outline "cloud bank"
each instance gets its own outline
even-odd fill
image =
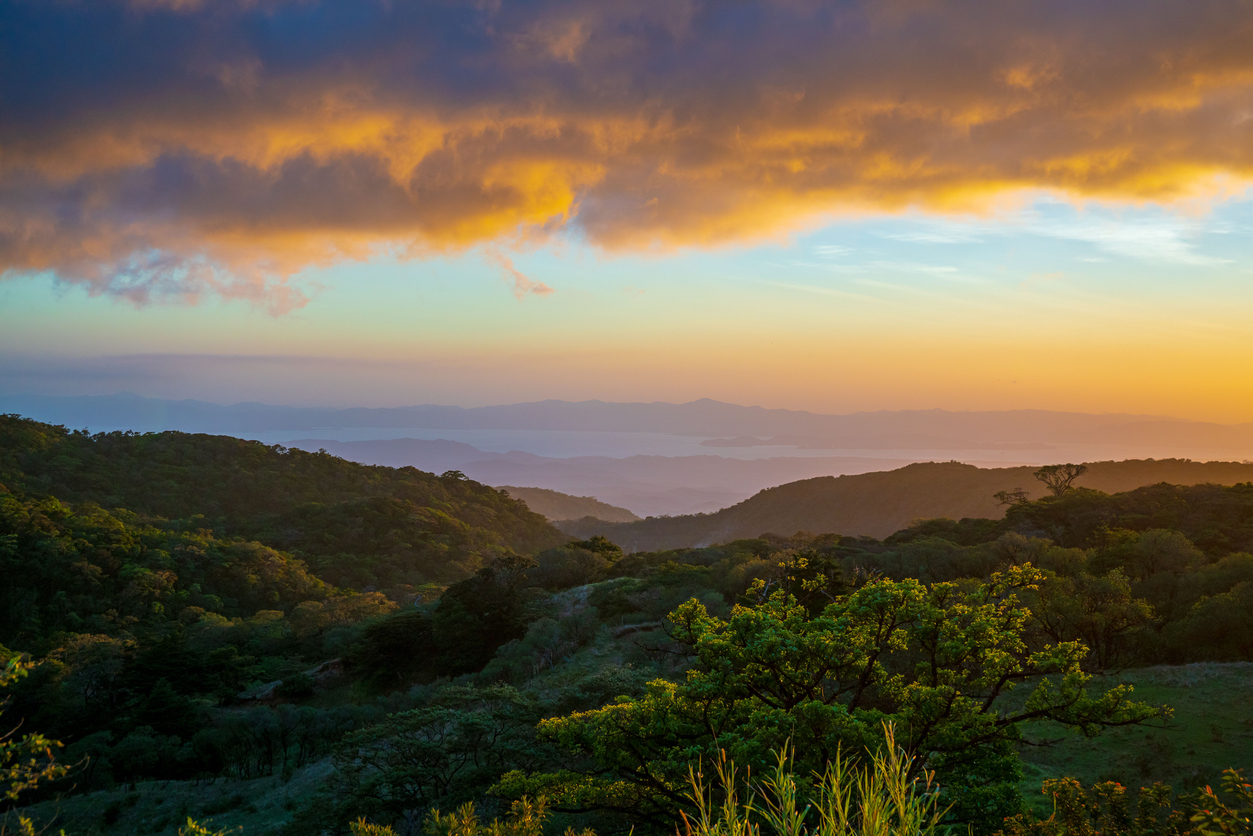
[[[741,0],[535,0],[386,0],[142,0],[0,0],[0,273],[52,272],[62,280],[135,300],[240,297],[286,311],[305,301],[288,279],[303,268],[385,252],[417,257],[481,246],[496,250],[570,234],[609,250],[705,246],[782,234],[823,216],[904,210],[983,211],[1016,192],[1044,189],[1072,197],[1165,202],[1241,188],[1253,174],[1253,5],[1245,0],[1126,0],[1032,3],[1009,0]],[[511,274],[520,297],[545,286]]]

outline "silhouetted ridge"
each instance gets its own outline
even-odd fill
[[[603,524],[587,521],[561,524],[561,529],[579,538],[601,533],[630,552],[702,546],[758,536],[766,532],[787,535],[802,531],[815,534],[832,533],[885,537],[923,518],[1001,518],[1006,510],[994,499],[994,493],[1022,488],[1034,499],[1048,492],[1033,476],[1035,466],[987,469],[957,462],[911,464],[896,470],[800,480],[764,490],[745,501],[711,514],[651,518],[633,523]],[[1148,460],[1094,462],[1075,485],[1113,494],[1163,482],[1181,485],[1211,484],[1230,485],[1253,480],[1253,464],[1229,462],[1197,462],[1178,459]]]

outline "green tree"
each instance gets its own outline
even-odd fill
[[[38,733],[28,733],[20,737],[16,736],[19,729],[13,728],[0,733],[0,800],[15,801],[20,793],[35,787],[40,783],[59,778],[67,774],[69,768],[56,760],[55,751],[63,746],[59,741],[51,740]],[[15,655],[8,657],[0,674],[0,689],[6,689],[29,672],[30,666]],[[0,718],[8,701],[7,696],[0,704]],[[8,655],[8,651],[0,645],[0,656]]]
[[[354,672],[379,689],[401,687],[418,678],[430,667],[433,661],[432,632],[431,620],[426,614],[411,609],[378,621],[367,627],[361,642],[349,655],[348,662]]]
[[[1103,576],[1093,576],[1083,571],[1073,577],[1053,576],[1040,583],[1038,589],[1026,596],[1034,621],[1045,635],[1054,642],[1081,641],[1090,651],[1084,666],[1093,671],[1104,671],[1126,658],[1133,636],[1153,622],[1153,607],[1146,601],[1133,597],[1129,580],[1120,570],[1116,569]]]
[[[575,548],[605,555],[609,560],[622,556],[623,552],[622,548],[608,539],[603,535],[596,535],[586,540],[572,542],[567,545],[571,548]]]
[[[695,661],[683,683],[654,680],[643,697],[540,723],[540,733],[585,756],[589,765],[578,773],[507,777],[500,790],[513,794],[545,792],[556,802],[570,807],[618,809],[669,822],[686,803],[681,788],[688,763],[725,751],[738,762],[759,771],[767,765],[769,753],[794,744],[799,772],[817,771],[840,752],[875,751],[882,745],[882,723],[893,722],[917,770],[934,770],[953,805],[953,816],[985,830],[1018,810],[1016,742],[1024,722],[1049,722],[1093,736],[1106,726],[1140,723],[1165,712],[1133,701],[1124,685],[1093,695],[1080,665],[1087,649],[1073,640],[1031,651],[1024,640],[1029,612],[1019,603],[1018,592],[1036,587],[1043,577],[1037,569],[1017,566],[983,584],[875,580],[812,615],[792,597],[779,592],[757,607],[736,607],[728,621],[712,617],[698,601],[688,602],[670,615],[670,631]],[[1010,703],[1003,698],[1019,683],[1030,689],[1025,698]]]
[[[1000,491],[993,494],[993,498],[997,501],[998,506],[1013,506],[1025,503],[1030,501],[1030,497],[1024,489],[1020,488],[1016,488],[1011,491]]]
[[[1166,641],[1184,659],[1202,658],[1220,661],[1253,661],[1253,582],[1241,582],[1228,592],[1202,599],[1194,605],[1181,620],[1169,625],[1165,632]]]
[[[500,646],[524,635],[527,622],[527,610],[520,589],[526,571],[536,566],[532,559],[516,555],[508,555],[479,570],[474,577],[453,585],[443,595],[433,617],[432,627],[434,641],[441,654],[441,664],[446,673],[459,674],[480,670],[489,661]]]
[[[801,549],[787,549],[772,553],[766,560],[764,576],[754,580],[739,601],[744,604],[761,604],[779,592],[796,599],[811,614],[817,614],[850,588],[844,580],[842,568],[835,559],[815,549]]]

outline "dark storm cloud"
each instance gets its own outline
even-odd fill
[[[774,234],[824,214],[867,211],[984,209],[1006,194],[1035,189],[1121,200],[1169,200],[1242,187],[1253,168],[1253,4],[1236,0],[1145,2],[777,2],[353,2],[31,2],[0,2],[0,269],[15,273],[42,271],[141,301],[155,297],[244,296],[283,310],[302,303],[286,280],[305,266],[367,256],[382,248],[414,255],[484,244],[503,247],[573,227],[598,245],[617,248],[712,244]]]

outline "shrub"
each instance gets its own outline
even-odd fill
[[[298,673],[284,679],[276,690],[277,695],[286,699],[302,699],[312,695],[314,691],[315,682],[312,676],[306,673]]]

